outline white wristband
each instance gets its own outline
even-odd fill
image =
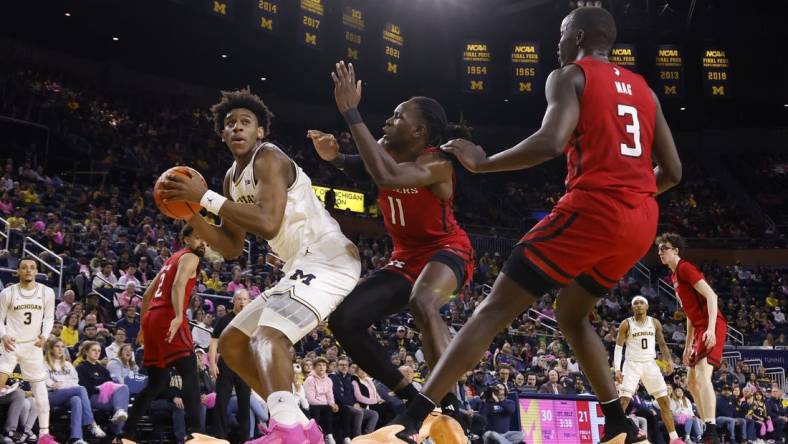
[[[615,371],[619,371],[621,370],[621,366],[623,351],[623,346],[617,345],[616,344],[614,351],[613,366]]]
[[[204,208],[209,212],[215,215],[219,215],[219,212],[224,203],[227,201],[227,198],[211,190],[205,192],[200,201],[200,205]]]

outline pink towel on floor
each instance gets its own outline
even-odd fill
[[[109,402],[113,394],[123,384],[119,384],[109,381],[98,386],[99,393],[98,398],[98,402],[105,404]]]

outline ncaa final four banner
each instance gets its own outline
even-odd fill
[[[702,59],[703,86],[705,98],[726,98],[730,96],[729,82],[730,74],[729,76],[730,62],[726,50],[719,48],[710,48],[703,51]]]
[[[514,95],[532,95],[537,90],[540,83],[537,78],[539,74],[539,45],[535,42],[526,41],[515,43],[512,47],[510,54],[510,68],[511,90]]]
[[[279,19],[280,9],[279,0],[255,0],[253,5],[252,24],[253,27],[258,30],[270,33],[278,33],[280,25]]]
[[[401,27],[396,23],[388,21],[385,25],[382,33],[383,47],[382,68],[385,73],[393,75],[397,75],[401,68],[401,62],[402,50],[404,46],[404,38]]]
[[[609,61],[632,71],[637,72],[637,58],[635,45],[622,43],[620,44],[615,44],[611,50],[609,58]]]
[[[360,6],[356,1],[348,0],[344,0],[342,7],[342,28],[344,35],[344,54],[340,57],[347,61],[354,62],[359,62],[359,56],[365,25],[364,13]]]
[[[604,434],[604,418],[599,403],[595,400],[573,399],[531,398],[519,398],[519,408],[521,429],[524,435],[524,442],[531,444],[551,444],[586,443],[590,444],[599,442]]]
[[[488,45],[485,41],[473,40],[465,43],[463,47],[462,58],[462,73],[463,91],[469,93],[483,93],[489,90],[490,86],[490,66],[491,56]]]
[[[299,10],[298,35],[299,43],[305,46],[318,49],[321,49],[324,8],[323,0],[300,0]]]
[[[657,73],[656,81],[658,86],[656,89],[658,94],[664,98],[682,98],[684,95],[684,78],[683,63],[681,51],[676,45],[664,44],[657,47],[655,64]]]

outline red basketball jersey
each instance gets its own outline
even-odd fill
[[[572,190],[603,192],[631,207],[637,206],[646,198],[654,196],[657,190],[651,155],[656,115],[656,104],[650,88],[641,76],[614,64],[587,57],[572,63],[582,69],[585,77],[585,85],[580,102],[580,116],[575,132],[565,149],[568,171],[565,183],[567,192],[564,199],[572,200]]]
[[[172,288],[178,269],[179,262],[183,255],[191,251],[188,249],[181,249],[166,260],[162,267],[162,275],[157,289],[149,304],[149,309],[165,307],[172,307]],[[195,274],[187,282],[185,289],[185,298],[183,306],[184,316],[190,301],[190,297],[199,271],[199,267]]]
[[[671,277],[674,289],[680,300],[683,309],[696,331],[701,330],[705,331],[708,327],[708,315],[706,298],[697,291],[694,287],[695,284],[705,278],[695,265],[685,260],[681,259]],[[719,308],[718,302],[717,319],[717,323],[727,323]]]
[[[382,213],[386,229],[392,239],[395,251],[414,249],[421,249],[446,243],[446,239],[453,239],[457,237],[467,237],[466,233],[458,224],[453,213],[453,197],[447,200],[440,199],[426,186],[416,188],[386,189],[378,189],[378,205]],[[440,151],[436,148],[431,147],[426,149],[424,153],[436,153]],[[453,176],[453,186],[457,179]]]

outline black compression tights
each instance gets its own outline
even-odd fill
[[[185,410],[187,433],[200,432],[200,395],[198,374],[195,355],[193,353],[188,356],[176,360],[170,363],[170,367],[175,367],[182,380],[182,398]],[[170,368],[163,368],[147,366],[146,370],[148,374],[148,384],[135,398],[134,402],[130,409],[128,419],[124,425],[123,436],[130,438],[135,436],[137,425],[140,419],[150,407],[152,401],[158,397],[170,385]]]
[[[402,380],[403,376],[391,362],[389,354],[369,332],[368,328],[375,322],[389,315],[394,314],[407,307],[412,289],[411,282],[398,273],[382,270],[374,273],[357,285],[353,291],[347,296],[329,318],[329,326],[342,346],[357,364],[374,378],[379,380],[390,389],[394,389]]]

